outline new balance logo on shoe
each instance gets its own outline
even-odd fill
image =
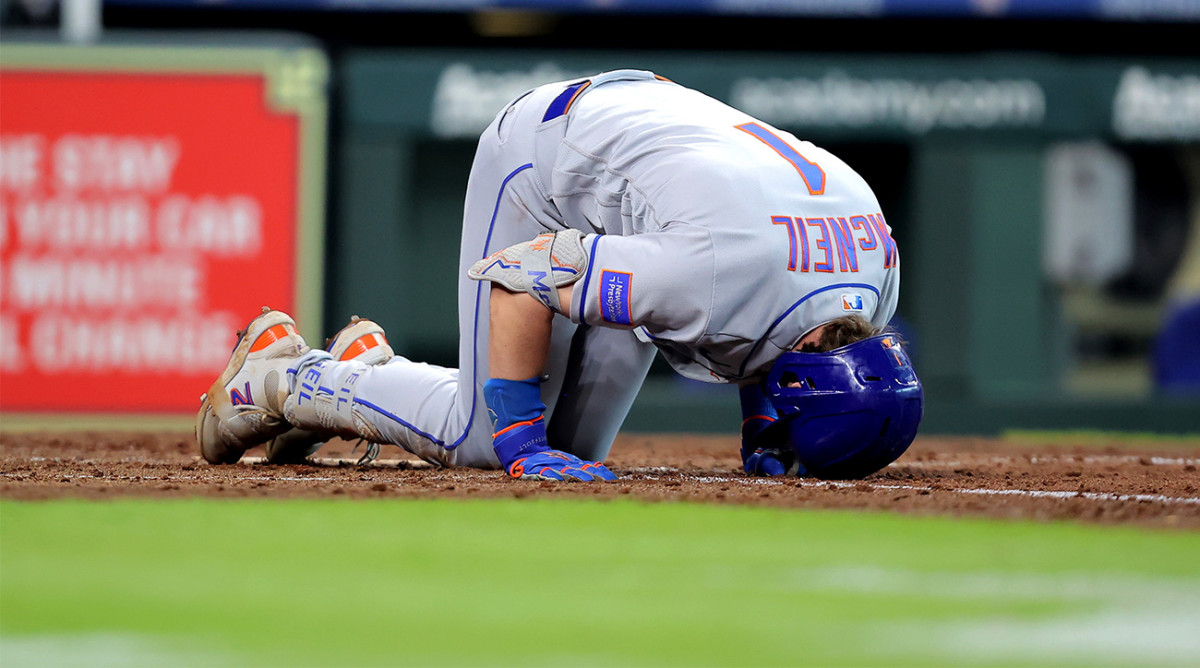
[[[250,405],[254,404],[249,381],[247,381],[244,386],[244,394],[236,388],[232,388],[229,392],[230,394],[231,404],[235,406],[242,405]]]

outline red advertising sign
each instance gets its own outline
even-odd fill
[[[265,76],[212,74],[44,71],[0,70],[0,320],[0,411],[181,412],[197,409],[199,397],[225,365],[237,331],[264,305],[290,311],[295,302],[299,125],[296,114],[272,110],[267,103]]]

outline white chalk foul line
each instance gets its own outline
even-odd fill
[[[1158,494],[1121,494],[1067,490],[1048,490],[968,488],[938,488],[926,486],[870,482],[822,481],[789,478],[788,482],[802,487],[818,489],[868,488],[872,490],[928,492],[943,491],[957,494],[1060,499],[1080,499],[1105,502],[1145,502],[1169,505],[1200,505],[1200,497],[1174,497]],[[55,474],[46,477],[64,480],[96,480],[107,479],[131,482],[143,481],[154,482],[167,482],[209,480],[198,476],[109,476],[85,474]],[[351,482],[340,478],[316,476],[231,476],[228,481],[277,482]],[[769,478],[710,476],[686,476],[695,482],[752,485],[784,485],[785,481]],[[672,467],[644,467],[631,470],[645,480],[661,480],[660,474],[681,473]],[[24,477],[23,474],[3,472],[0,477]]]
[[[357,467],[366,469],[373,468],[398,469],[431,469],[435,466],[425,461],[409,459],[376,459],[363,464],[358,464],[359,458],[345,458],[327,457],[323,458],[309,457],[310,465],[329,467]],[[265,457],[243,457],[239,463],[254,465],[269,465]]]
[[[45,479],[50,480],[54,479],[63,480],[110,480],[126,482],[165,482],[188,481],[208,481],[219,484],[226,482],[249,481],[262,481],[266,482],[281,481],[351,482],[341,478],[309,476],[231,476],[223,480],[205,477],[187,475],[171,476],[113,476],[82,474],[46,474]],[[22,473],[0,473],[0,477],[29,477]]]
[[[1038,455],[1027,457],[999,455],[984,458],[980,461],[999,464],[1012,463],[1044,464],[1050,463],[1099,464],[1116,464],[1139,463],[1152,466],[1200,466],[1200,458],[1166,457],[1159,456],[1145,457],[1130,455]],[[892,468],[938,468],[966,466],[971,464],[960,460],[932,460],[900,460],[888,466]]]
[[[968,494],[988,496],[1020,496],[1034,498],[1075,499],[1079,498],[1097,501],[1115,501],[1120,502],[1133,501],[1158,503],[1170,505],[1200,505],[1200,497],[1173,497],[1156,494],[1119,494],[1077,491],[1057,490],[996,489],[978,488],[952,488],[940,490],[931,487],[893,484],[867,483],[872,489],[906,491],[948,491],[958,494]],[[853,488],[864,484],[831,481],[815,482],[801,481],[801,486],[830,486],[842,488]]]
[[[818,489],[869,488],[873,490],[929,492],[941,491],[959,494],[990,496],[1013,496],[1035,498],[1068,499],[1082,499],[1107,502],[1148,502],[1169,505],[1200,505],[1200,497],[1174,497],[1157,494],[1121,494],[1060,490],[997,489],[977,488],[938,488],[927,486],[881,483],[865,481],[820,481],[800,479],[789,479],[786,484],[797,484],[802,487]],[[688,476],[693,480],[704,483],[723,483],[769,485],[784,485],[785,481],[769,478],[740,478],[717,476]],[[680,473],[667,467],[654,467],[634,470],[637,472],[646,471],[642,478],[652,480],[662,479],[656,473]]]
[[[363,468],[434,468],[431,464],[420,460],[400,459],[377,459],[362,465],[357,464],[359,458],[319,458],[311,457],[309,465],[330,467],[351,466],[359,466]],[[113,463],[114,460],[104,460],[85,458],[67,458],[34,456],[27,461],[39,463],[45,462],[60,463],[66,462],[80,464],[91,464],[96,465]],[[248,456],[241,459],[238,463],[250,465],[268,465],[266,457],[259,457]],[[155,463],[142,458],[117,460],[124,463]],[[202,463],[199,456],[193,458],[194,463]]]

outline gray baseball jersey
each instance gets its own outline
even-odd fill
[[[658,350],[683,376],[713,382],[739,381],[764,374],[776,357],[821,323],[855,312],[882,326],[894,313],[899,283],[899,256],[876,198],[862,178],[837,157],[700,93],[641,71],[625,70],[534,88],[505,108],[482,134],[468,184],[459,267],[460,368],[439,368],[398,357],[384,366],[367,368],[353,362],[326,378],[351,377],[356,408],[387,439],[429,460],[450,465],[497,467],[482,389],[487,378],[487,320],[490,285],[466,279],[466,268],[489,253],[549,231],[573,228],[583,231],[589,267],[576,284],[566,317],[555,317],[547,381],[543,386],[550,445],[592,460],[603,460]]]
[[[570,318],[591,325],[635,327],[641,339],[654,342],[680,374],[702,380],[739,380],[762,374],[780,353],[791,348],[810,329],[845,314],[859,313],[881,327],[893,316],[898,288],[898,255],[875,197],[865,181],[842,161],[826,151],[769,126],[696,91],[637,72],[615,72],[595,78],[558,122],[562,132],[541,131],[534,142],[554,144],[555,161],[535,165],[545,191],[568,226],[599,233],[586,240],[591,257],[590,273],[578,284]]]

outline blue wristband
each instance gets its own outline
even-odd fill
[[[546,408],[540,397],[540,376],[523,380],[489,379],[484,386],[484,396],[493,428],[493,450],[506,470],[517,459],[549,450],[543,414]]]
[[[742,438],[741,456],[744,464],[753,455],[758,446],[756,442],[757,437],[778,418],[777,412],[770,402],[763,389],[761,383],[753,383],[739,387],[739,396],[743,420],[740,431]]]
[[[483,390],[485,402],[492,422],[493,433],[498,433],[517,423],[530,421],[543,415],[546,407],[540,397],[540,376],[524,380],[489,379],[485,383]]]

